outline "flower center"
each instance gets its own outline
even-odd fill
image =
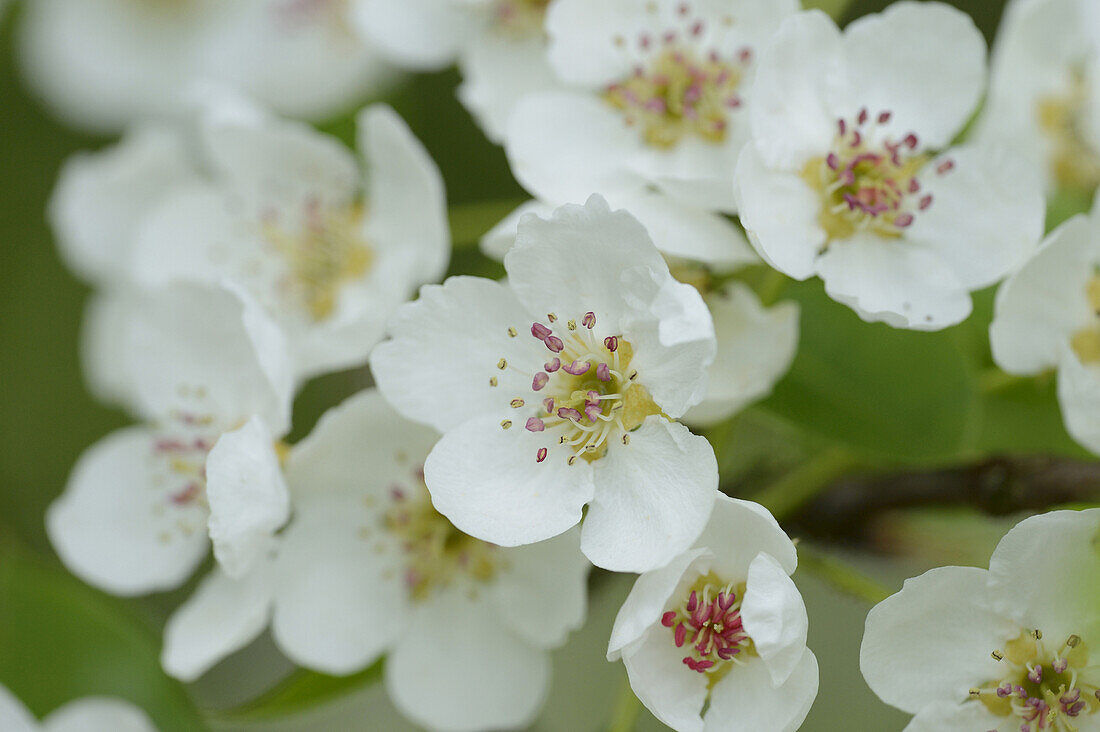
[[[1058,186],[1090,190],[1100,185],[1100,154],[1088,141],[1083,131],[1089,108],[1089,98],[1087,82],[1083,71],[1079,66],[1071,71],[1068,91],[1041,99],[1037,111],[1040,129],[1046,134],[1052,146],[1050,161],[1051,172]]]
[[[1096,673],[1099,667],[1088,667],[1088,651],[1080,636],[1072,635],[1061,645],[1045,644],[1041,630],[1026,632],[991,654],[1004,668],[1000,679],[970,690],[970,697],[980,701],[997,716],[1018,718],[1021,732],[1037,732],[1044,730],[1059,732],[1076,732],[1075,719],[1100,712],[1100,689],[1081,678],[1085,671]]]
[[[714,50],[704,51],[699,47],[707,30],[704,21],[691,17],[689,6],[685,2],[677,8],[682,27],[670,30],[658,36],[643,31],[636,39],[638,53],[643,58],[629,78],[607,86],[603,99],[623,113],[626,124],[640,128],[644,142],[654,147],[665,149],[674,147],[686,136],[692,135],[712,143],[721,143],[726,139],[731,113],[741,107],[742,101],[738,89],[752,58],[751,49],[743,48],[731,59]],[[625,47],[628,41],[620,35],[614,39],[617,46]]]
[[[341,286],[358,279],[368,272],[373,262],[373,253],[363,236],[363,209],[359,205],[325,210],[316,198],[307,200],[301,225],[291,232],[278,226],[276,221],[268,221],[263,228],[267,240],[281,256],[286,266],[285,276],[277,283],[277,287],[286,293],[306,311],[314,321],[321,321],[332,315],[338,305]]]
[[[506,33],[512,33],[522,36],[541,32],[546,11],[550,0],[498,0],[494,10],[494,28]]]
[[[1092,324],[1076,332],[1071,339],[1071,346],[1081,361],[1086,364],[1100,364],[1100,275],[1094,275],[1086,287],[1086,293],[1090,307],[1096,315]]]
[[[744,629],[740,612],[745,586],[724,583],[711,573],[699,578],[679,607],[665,612],[661,620],[663,626],[672,630],[674,644],[686,652],[682,662],[692,671],[708,674],[708,681],[711,686],[728,672],[732,663],[744,663],[744,659],[755,652],[752,641]]]
[[[458,530],[442,515],[435,510],[423,482],[422,471],[416,471],[417,480],[413,492],[398,486],[391,488],[391,502],[383,513],[385,530],[398,537],[404,553],[405,582],[411,597],[418,601],[425,600],[435,589],[449,586],[456,577],[463,576],[480,583],[489,582],[502,567],[503,559],[497,546],[476,539]]]
[[[831,241],[848,239],[859,231],[870,231],[877,235],[890,238],[900,237],[903,230],[913,223],[915,215],[933,205],[933,195],[922,192],[917,175],[930,159],[929,154],[918,152],[919,140],[915,134],[909,133],[899,143],[888,139],[875,140],[875,128],[891,121],[892,113],[884,110],[873,118],[864,107],[853,120],[838,119],[838,130],[832,149],[826,157],[811,159],[803,169],[801,178],[822,197],[822,205],[819,222]],[[946,159],[937,166],[936,172],[942,175],[953,170],[954,162]]]
[[[645,388],[636,382],[638,372],[630,367],[633,351],[631,344],[616,335],[607,336],[600,342],[593,333],[597,317],[590,311],[583,316],[579,327],[575,320],[569,320],[564,328],[554,325],[559,320],[555,314],[548,314],[549,326],[537,321],[530,326],[531,335],[543,344],[550,354],[550,358],[537,373],[523,375],[531,377],[531,394],[518,396],[510,401],[513,408],[536,407],[535,413],[526,419],[524,426],[527,431],[557,436],[556,444],[568,451],[567,463],[572,465],[580,458],[593,461],[605,455],[609,441],[617,438],[629,445],[629,432],[637,428],[650,415],[662,413]],[[549,455],[549,447],[541,447],[536,454],[536,461],[542,463]],[[502,358],[497,365],[498,369],[517,369]],[[501,422],[502,429],[510,429],[514,421],[507,419]],[[510,328],[509,336],[517,336],[516,328]],[[495,376],[489,383],[496,387]]]

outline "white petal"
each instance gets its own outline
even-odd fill
[[[995,313],[990,329],[990,340],[994,359],[1001,368],[1016,374],[1031,374],[1057,365],[1069,340],[1075,332],[1089,324],[1094,317],[1086,296],[1086,289],[1096,263],[1100,261],[1100,234],[1093,219],[1080,216],[1068,221],[1050,234],[1033,257],[999,288],[995,304]]]
[[[283,536],[278,562],[278,579],[272,628],[276,642],[286,655],[301,665],[331,674],[349,674],[368,666],[406,631],[407,595],[396,547],[387,540],[384,532],[376,531],[358,496],[314,501],[303,507]],[[364,525],[373,531],[369,536],[359,534]]]
[[[586,617],[587,579],[591,566],[580,550],[580,529],[572,529],[556,537],[534,544],[503,550],[504,568],[501,575],[488,589],[493,598],[504,625],[531,645],[542,648],[556,648],[565,643],[568,633],[580,627]]]
[[[460,59],[462,82],[457,91],[460,100],[475,117],[490,140],[497,143],[502,141],[509,117],[516,104],[524,95],[556,87],[559,83],[546,58],[546,41],[541,33],[534,33],[529,37],[515,37],[506,33],[487,33],[476,43],[470,45]]]
[[[722,732],[728,730],[767,730],[777,732],[792,732],[801,726],[817,695],[819,678],[817,659],[809,649],[803,649],[802,655],[793,671],[782,685],[774,685],[763,664],[751,659],[744,665],[735,665],[715,686],[711,693],[709,710],[705,718],[705,731],[710,732]]]
[[[523,728],[532,722],[545,697],[550,681],[550,663],[546,653],[526,643],[491,620],[483,603],[456,592],[434,597],[413,611],[409,621],[417,631],[405,634],[387,658],[385,669],[386,688],[391,698],[401,711],[417,723],[432,729],[460,732],[477,730]]]
[[[1058,373],[1058,397],[1067,431],[1074,439],[1094,453],[1100,453],[1100,389],[1100,365],[1083,363],[1070,348],[1066,348]]]
[[[655,717],[679,732],[702,732],[703,721],[700,715],[708,694],[706,675],[688,669],[683,663],[684,652],[675,645],[672,632],[659,624],[622,651],[622,658],[627,671],[631,687],[638,698]]]
[[[0,683],[0,728],[12,732],[34,732],[37,728],[37,723],[33,716],[10,690]]]
[[[161,662],[166,672],[174,677],[188,682],[196,680],[219,661],[250,643],[266,628],[269,620],[275,579],[272,565],[266,560],[239,579],[232,579],[216,568],[204,578],[190,598],[173,613],[166,625]]]
[[[360,0],[351,6],[351,17],[356,29],[370,40],[387,60],[402,67],[422,71],[438,70],[450,64],[464,45],[477,37],[481,22],[475,13],[461,3],[444,0]]]
[[[974,732],[978,730],[993,732],[1016,732],[1020,729],[1019,720],[1015,715],[1009,717],[994,715],[986,705],[969,699],[960,703],[932,702],[922,709],[905,728],[904,732]]]
[[[735,215],[737,207],[732,181],[739,156],[749,138],[749,126],[745,117],[736,113],[730,119],[726,138],[718,145],[694,136],[688,137],[669,150],[646,147],[642,155],[630,161],[630,169],[642,175],[664,193],[690,206]]]
[[[593,466],[583,459],[569,466],[562,455],[554,453],[542,463],[536,462],[536,454],[541,447],[551,447],[550,440],[540,433],[529,432],[518,422],[508,430],[502,429],[498,415],[473,419],[447,432],[431,452],[424,466],[425,480],[436,509],[466,534],[503,546],[513,546],[537,542],[561,534],[581,520],[582,506],[593,497]]]
[[[357,115],[358,145],[368,166],[367,195],[370,207],[366,228],[367,241],[385,257],[399,254],[408,270],[409,281],[402,283],[410,295],[416,285],[442,277],[450,252],[450,237],[443,180],[436,164],[399,115],[386,105],[372,105]]]
[[[792,574],[797,566],[797,556],[795,546],[769,511],[759,504],[719,494],[708,525],[695,545],[710,549],[715,555],[713,569],[718,575],[733,581],[742,581],[747,578],[750,565],[759,553],[763,552],[777,560],[787,574]]]
[[[759,55],[749,114],[754,148],[761,161],[760,165],[798,173],[807,159],[825,154],[831,145],[836,129],[836,113],[827,104],[825,96],[828,80],[840,73],[841,55],[841,34],[832,20],[823,12],[814,10],[800,13],[786,20]],[[745,210],[743,198],[739,210]]]
[[[448,278],[442,286],[428,285],[421,289],[419,299],[398,309],[391,321],[389,329],[392,339],[377,346],[371,356],[372,373],[383,395],[405,417],[430,425],[442,432],[460,424],[475,415],[502,413],[515,393],[530,389],[530,378],[511,369],[499,370],[496,365],[501,358],[528,374],[539,369],[541,354],[528,343],[529,317],[508,286],[483,278],[465,276]],[[520,330],[521,338],[508,338],[508,328]],[[498,378],[499,387],[491,387],[490,378]]]
[[[548,9],[545,24],[546,32],[550,38],[549,61],[558,76],[567,83],[595,88],[626,78],[642,56],[633,47],[640,33],[655,30],[661,21],[659,17],[648,17],[641,4],[627,0],[604,0],[598,4],[581,0],[556,0]],[[631,40],[629,45],[615,41],[616,38]],[[652,7],[659,10],[661,4],[654,3]]]
[[[971,313],[972,303],[966,288],[936,252],[903,239],[886,239],[870,234],[861,234],[847,240],[832,242],[827,250],[818,260],[818,270],[830,297],[853,308],[867,322],[885,322],[893,327],[920,330],[937,330],[962,322]]]
[[[1100,574],[1100,508],[1080,511],[1067,510],[1055,511],[1029,518],[1016,525],[999,543],[990,560],[990,588],[996,595],[999,609],[1017,621],[1025,628],[1036,628],[1042,631],[1048,648],[1058,648],[1072,633],[1084,638],[1095,637],[1100,631],[1100,614],[1096,613],[1100,602],[1100,591],[1095,580]]]
[[[712,424],[723,420],[753,401],[767,396],[789,368],[797,350],[799,335],[799,306],[793,302],[783,302],[767,309],[763,308],[751,289],[739,282],[706,299],[714,322],[718,347],[716,358],[708,373],[708,390],[704,401],[687,413],[684,420],[692,424]]]
[[[906,581],[902,590],[876,605],[868,615],[860,656],[860,668],[869,686],[886,703],[913,714],[931,703],[953,704],[965,700],[969,689],[988,680],[999,678],[998,662],[989,655],[1019,633],[1019,628],[994,610],[992,597],[987,587],[988,572],[977,568],[941,567]]]
[[[959,282],[969,290],[985,287],[998,281],[1025,261],[1037,248],[1043,233],[1045,206],[1040,182],[1024,170],[1011,152],[1001,149],[982,149],[970,146],[950,150],[944,157],[955,162],[954,170],[944,175],[935,173],[940,161],[930,161],[920,178],[922,193],[934,196],[930,208],[917,214],[906,238],[926,246],[950,266]]]
[[[542,219],[549,219],[557,207],[550,204],[535,200],[531,200],[522,204],[509,214],[485,234],[480,241],[480,249],[485,255],[501,261],[507,252],[514,246],[520,221],[528,214],[533,214]]]
[[[180,486],[159,483],[155,477],[154,434],[144,428],[129,428],[113,433],[91,447],[76,463],[63,495],[50,506],[46,518],[47,532],[54,547],[67,567],[85,581],[115,594],[132,595],[175,588],[186,579],[206,555],[205,511],[197,505],[175,505],[170,497]]]
[[[68,703],[49,714],[42,723],[42,732],[155,732],[156,728],[143,710],[125,701],[111,698],[85,697]]]
[[[128,374],[124,348],[124,333],[135,303],[132,295],[126,293],[125,288],[112,287],[91,294],[85,305],[80,336],[80,350],[82,371],[89,390],[96,399],[110,404],[124,407],[135,412],[139,412],[133,381]]]
[[[881,130],[898,138],[914,131],[926,147],[936,149],[944,147],[964,125],[984,91],[986,46],[982,35],[968,15],[944,3],[919,3],[906,1],[894,3],[880,14],[868,15],[850,24],[845,31],[843,43],[843,61],[833,93],[839,95],[838,102],[856,99],[873,113],[889,110],[893,113],[892,121]],[[859,108],[833,110],[849,118],[859,112]]]
[[[747,145],[738,161],[734,183],[740,218],[751,243],[765,261],[782,272],[796,279],[804,280],[815,274],[815,261],[819,252],[827,240],[827,235],[818,222],[823,200],[796,173],[769,168],[755,147]]]
[[[49,204],[48,213],[60,250],[68,265],[84,278],[98,282],[117,282],[125,277],[126,262],[138,225],[155,204],[177,187],[194,182],[195,175],[180,135],[167,128],[150,126],[136,128],[115,146],[101,152],[76,154],[65,162]]]
[[[686,591],[685,583],[694,581],[714,557],[708,550],[701,548],[690,550],[675,557],[663,567],[643,573],[636,581],[616,617],[609,642],[607,655],[608,661],[617,661],[621,656],[623,648],[633,643],[659,621],[665,608],[673,598],[678,598],[680,589]]]
[[[717,465],[711,446],[705,438],[693,435],[684,426],[657,416],[652,416],[630,435],[630,445],[614,445],[595,465],[596,491],[582,528],[582,550],[595,565],[615,571],[645,572],[665,565],[674,557],[688,549],[705,527],[718,493]]]
[[[210,506],[209,531],[216,559],[229,578],[238,579],[250,572],[272,547],[275,533],[289,518],[289,496],[275,449],[273,435],[260,417],[253,417],[242,427],[222,435],[209,453],[206,464],[207,498]]]
[[[158,418],[179,411],[222,417],[231,421],[261,415],[277,436],[288,428],[291,393],[290,363],[281,332],[246,295],[236,290],[194,285],[176,285],[145,294],[134,311],[124,337],[124,351],[145,415]]]
[[[773,685],[779,686],[785,683],[802,660],[806,645],[808,619],[805,605],[797,588],[777,559],[762,551],[752,561],[749,567],[741,610],[744,626],[770,675]]]
[[[590,95],[565,91],[544,91],[525,96],[516,105],[506,127],[505,149],[512,172],[525,189],[540,199],[557,202],[583,201],[596,192],[609,196],[639,190],[644,186],[644,178],[630,170],[631,161],[641,154],[642,142],[632,129],[626,126],[621,115],[608,104]]]
[[[409,481],[421,466],[439,436],[431,429],[401,418],[376,389],[367,389],[329,410],[322,416],[309,435],[294,445],[286,462],[284,473],[296,502],[306,503],[314,499],[340,495],[358,500],[367,495],[388,496],[392,487]]]

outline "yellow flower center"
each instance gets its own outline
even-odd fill
[[[1100,275],[1094,275],[1086,287],[1086,292],[1090,306],[1096,316],[1092,324],[1076,332],[1071,339],[1071,346],[1081,361],[1086,364],[1100,364]]]
[[[1037,112],[1040,127],[1050,140],[1052,147],[1049,163],[1052,174],[1059,187],[1089,190],[1096,188],[1100,181],[1100,156],[1082,131],[1088,114],[1089,98],[1085,76],[1080,67],[1071,71],[1069,88],[1063,93],[1046,97],[1039,102]]]

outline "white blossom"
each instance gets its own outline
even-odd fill
[[[155,727],[143,711],[125,701],[103,697],[86,697],[72,701],[53,711],[40,724],[33,716],[7,688],[0,684],[0,730],[7,732],[155,732]]]

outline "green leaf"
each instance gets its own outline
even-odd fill
[[[144,709],[162,732],[206,729],[183,686],[163,673],[159,663],[160,639],[143,622],[132,616],[121,602],[96,591],[48,563],[31,557],[10,542],[0,542],[0,680],[40,718],[68,701],[91,695],[111,696],[127,700]]]
[[[983,395],[979,405],[981,421],[973,446],[981,454],[996,454],[1000,453],[1057,455],[1076,458],[1089,459],[1090,455],[1085,449],[1076,444],[1066,431],[1056,395],[1056,381],[1052,373],[1032,379],[1019,379]]]
[[[302,669],[296,671],[273,689],[241,707],[218,713],[219,720],[237,722],[269,720],[303,712],[364,688],[381,680],[384,663],[384,659],[380,659],[372,665],[360,672],[347,676],[332,676]]]
[[[828,298],[819,280],[792,284],[784,294],[802,304],[800,348],[790,372],[761,407],[815,433],[876,456],[906,460],[933,460],[954,456],[964,440],[977,394],[967,360],[950,331],[926,334],[862,322],[852,310]]]

